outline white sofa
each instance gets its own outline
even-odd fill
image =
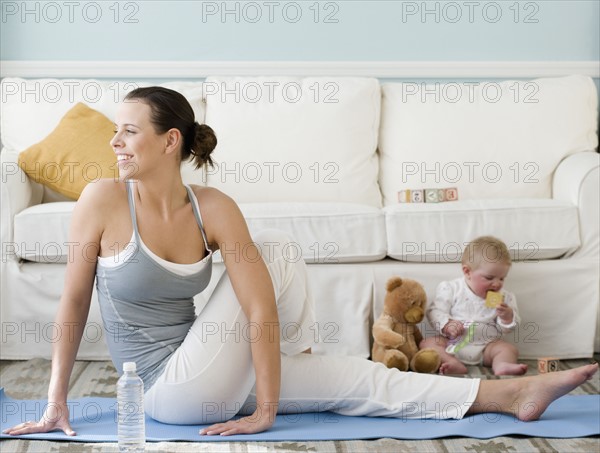
[[[597,330],[600,295],[599,209],[598,98],[592,79],[580,76],[522,81],[430,84],[399,82],[386,84],[371,78],[217,78],[194,82],[173,82],[166,85],[182,92],[191,102],[199,119],[214,127],[220,142],[214,154],[218,166],[205,173],[184,165],[185,182],[215,186],[236,198],[253,232],[270,226],[291,232],[297,250],[307,262],[317,306],[317,324],[306,335],[318,336],[315,353],[369,356],[372,320],[381,312],[387,278],[397,275],[420,280],[431,298],[439,281],[460,276],[460,253],[465,243],[478,235],[491,234],[502,238],[513,252],[514,264],[505,286],[516,294],[523,322],[507,339],[516,343],[523,358],[550,356],[561,358],[588,357],[600,347]],[[88,80],[30,80],[7,78],[2,83],[1,135],[2,141],[1,231],[2,249],[1,275],[2,359],[24,359],[36,356],[50,357],[53,321],[61,292],[67,256],[67,229],[74,202],[29,179],[16,163],[19,153],[50,133],[70,107],[81,101],[112,119],[119,99],[133,86],[147,84]],[[82,359],[108,359],[95,293],[92,308],[78,357]],[[460,200],[442,203],[397,203],[398,190],[457,187]],[[196,298],[198,309],[209,300],[211,291],[224,269],[219,262],[210,288]],[[432,329],[423,324],[426,335]]]

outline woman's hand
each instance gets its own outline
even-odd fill
[[[250,434],[262,432],[268,430],[273,424],[274,420],[269,419],[272,417],[262,417],[260,411],[256,411],[252,415],[235,420],[231,420],[223,423],[217,423],[203,429],[198,433],[201,435],[220,435],[224,436],[238,434]]]
[[[69,422],[69,411],[66,403],[61,403],[49,402],[43,415],[39,422],[31,421],[26,421],[3,431],[4,434],[13,435],[19,435],[37,433],[43,433],[61,429],[67,436],[75,436],[76,432],[72,428]]]

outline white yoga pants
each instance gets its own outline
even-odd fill
[[[300,353],[314,344],[314,320],[313,301],[307,283],[306,264],[294,254],[298,249],[289,246],[290,237],[278,230],[266,230],[253,238],[260,248],[273,282],[277,303],[281,335],[281,387],[279,413],[332,411],[340,414],[410,418],[462,418],[476,398],[480,380],[403,372],[357,357],[327,356]],[[145,394],[145,407],[148,414],[160,422],[172,424],[205,424],[226,421],[238,413],[251,414],[255,408],[255,378],[250,343],[261,335],[267,334],[249,323],[236,297],[226,272],[215,289],[209,302],[198,316],[182,344],[170,358],[163,373]]]

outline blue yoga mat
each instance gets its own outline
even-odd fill
[[[538,421],[522,422],[511,416],[500,414],[479,414],[459,420],[412,420],[393,418],[355,417],[338,415],[330,412],[278,415],[274,426],[266,432],[250,435],[216,436],[201,436],[197,433],[204,425],[174,425],[162,424],[146,416],[146,441],[308,441],[333,440],[372,439],[384,437],[409,440],[438,438],[456,436],[484,439],[506,435],[522,435],[536,437],[568,438],[600,435],[600,395],[579,396],[565,396],[553,402]],[[15,438],[80,441],[85,442],[117,442],[117,428],[115,415],[116,399],[89,397],[69,400],[71,425],[78,436],[68,436],[59,431],[49,433],[14,436],[0,434],[0,438]],[[28,420],[39,420],[48,400],[16,400],[6,396],[4,390],[0,388],[1,430]]]

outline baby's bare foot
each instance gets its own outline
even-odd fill
[[[440,365],[439,374],[443,375],[456,374],[466,374],[468,370],[464,364],[457,360],[450,361],[444,362]]]
[[[537,420],[552,402],[592,378],[598,369],[598,364],[592,364],[565,371],[555,372],[534,376],[522,378],[522,382],[510,407],[510,413],[512,413],[521,420],[526,421]]]
[[[527,364],[518,364],[506,362],[495,364],[493,368],[494,374],[498,376],[503,375],[522,375],[526,373],[528,368]]]

